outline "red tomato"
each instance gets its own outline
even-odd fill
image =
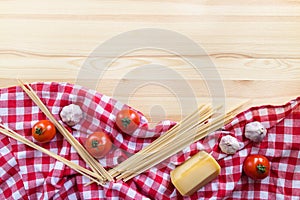
[[[48,120],[41,120],[34,125],[32,129],[32,135],[36,141],[43,143],[51,141],[55,136],[56,134],[56,129],[53,123]]]
[[[249,155],[245,160],[243,165],[243,169],[246,175],[251,178],[255,180],[262,179],[266,178],[269,174],[270,168],[270,164],[268,160],[265,156],[261,155],[253,154],[254,155]]]
[[[140,119],[138,114],[134,111],[130,109],[123,109],[117,113],[116,119],[116,123],[119,129],[123,132],[129,134],[133,133],[138,127],[140,124]]]
[[[84,145],[88,152],[94,157],[98,159],[104,157],[110,150],[112,146],[112,143],[107,134],[103,132],[94,132],[93,134],[89,135]]]

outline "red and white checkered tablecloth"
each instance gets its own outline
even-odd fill
[[[0,199],[7,199],[299,199],[300,187],[300,97],[282,106],[270,106],[254,107],[236,116],[232,122],[224,127],[223,131],[216,131],[203,140],[195,143],[183,151],[157,166],[125,183],[121,181],[101,186],[94,184],[84,187],[89,180],[58,161],[46,155],[12,139],[0,134]],[[140,112],[141,124],[140,129],[135,132],[133,137],[120,133],[116,127],[114,121],[117,112],[127,106],[111,98],[79,86],[66,83],[33,83],[32,87],[58,120],[60,120],[59,113],[63,106],[73,103],[80,105],[85,114],[84,119],[81,123],[72,128],[72,134],[82,143],[90,132],[102,130],[109,134],[114,144],[113,150],[104,158],[98,161],[108,169],[126,159],[132,153],[137,152],[173,126],[176,122],[164,121],[151,130],[148,127],[146,118]],[[182,197],[170,181],[170,171],[185,160],[202,149],[208,150],[217,159],[221,167],[221,173],[217,178],[190,197]],[[34,123],[46,117],[19,87],[0,89],[0,116],[1,123],[16,131],[31,141],[31,128]],[[271,163],[271,169],[270,176],[260,181],[254,181],[242,174],[242,163],[249,153],[265,154]],[[65,139],[58,133],[53,141],[40,145],[82,166],[87,167],[85,163]],[[251,143],[243,135],[245,124],[252,121],[260,121],[268,130],[267,137],[260,143]],[[223,155],[218,147],[218,141],[223,134],[232,134],[239,140],[243,148],[232,156]]]

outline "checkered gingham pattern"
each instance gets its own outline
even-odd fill
[[[254,107],[237,115],[232,122],[226,125],[222,130],[212,133],[206,138],[194,144],[155,167],[125,183],[120,181],[102,186],[94,184],[84,186],[89,180],[58,161],[46,155],[12,139],[0,134],[0,199],[7,199],[299,199],[300,193],[300,115],[300,98],[291,101],[282,106],[270,106]],[[72,103],[80,105],[84,113],[84,119],[77,125],[71,128],[72,133],[82,144],[89,133],[102,130],[109,134],[114,144],[113,150],[104,158],[98,161],[107,169],[111,168],[124,160],[133,153],[137,152],[176,124],[170,121],[163,121],[153,129],[149,130],[146,118],[139,112],[141,119],[141,126],[132,137],[119,132],[115,125],[115,116],[118,111],[128,106],[106,96],[84,88],[66,83],[33,83],[32,87],[54,115],[60,121],[59,112],[63,107]],[[217,179],[208,184],[190,197],[182,197],[170,181],[170,171],[201,149],[211,152],[218,161],[221,167],[221,172]],[[11,87],[0,90],[0,111],[1,123],[14,130],[31,141],[31,128],[38,120],[45,119],[45,116],[23,91],[20,87]],[[247,155],[257,153],[267,156],[271,164],[270,176],[260,181],[254,181],[243,174],[242,169],[243,162]],[[85,163],[71,146],[61,135],[57,134],[51,142],[39,145],[86,168]],[[245,124],[253,121],[259,121],[269,130],[265,139],[260,143],[252,143],[243,136]],[[234,135],[240,142],[242,148],[236,154],[228,156],[222,153],[218,147],[218,142],[221,136],[226,134]]]

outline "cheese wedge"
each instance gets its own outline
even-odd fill
[[[210,155],[204,151],[201,151],[195,155],[173,170],[171,172],[171,180],[173,184],[176,188],[183,196],[187,196],[191,195],[205,185],[214,179],[219,175],[221,169],[219,165],[215,159]]]

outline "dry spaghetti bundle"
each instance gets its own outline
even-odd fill
[[[99,184],[103,184],[104,183],[100,181],[98,181],[103,179],[101,176],[96,173],[90,171],[64,158],[38,145],[31,141],[20,135],[16,132],[1,124],[0,125],[0,132],[3,134],[31,147],[52,157],[58,160],[79,173],[84,176]]]
[[[182,120],[182,122],[178,124],[157,139],[149,145],[114,168],[109,171],[113,177],[114,177],[118,180],[124,180],[125,182],[134,177],[146,171],[152,167],[160,163],[175,154],[183,150],[190,145],[195,142],[203,138],[212,132],[220,128],[229,121],[233,117],[233,113],[243,105],[241,105],[230,111],[225,114],[218,114],[220,107],[215,109],[208,105],[204,105],[197,110],[193,113]]]
[[[90,167],[93,171],[95,173],[99,175],[98,178],[100,182],[104,184],[107,181],[112,181],[113,177],[108,173],[98,161],[94,159],[80,143],[72,135],[63,125],[59,123],[45,105],[30,86],[28,85],[25,86],[23,82],[19,80],[18,81],[21,87],[27,94],[32,100],[41,110],[55,126],[64,137],[75,149],[82,158]]]

